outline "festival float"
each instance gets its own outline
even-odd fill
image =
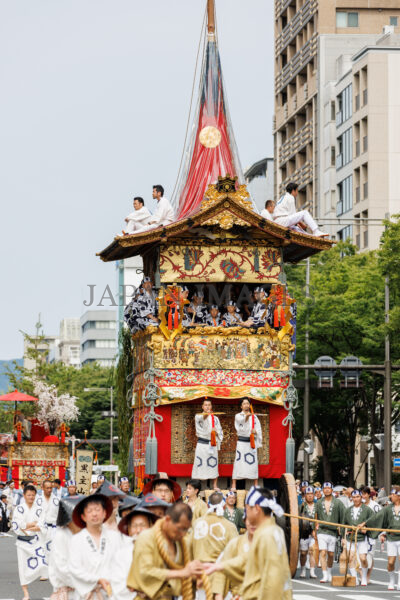
[[[14,434],[1,434],[0,439],[1,459],[0,466],[0,481],[11,479],[16,483],[16,489],[20,487],[22,481],[28,480],[39,486],[47,479],[53,480],[57,478],[64,482],[66,471],[69,465],[69,458],[68,445],[65,441],[67,429],[65,425],[61,425],[60,437],[49,435],[46,427],[35,418],[26,419],[22,411],[17,409],[18,403],[23,402],[36,402],[37,398],[16,390],[0,397],[0,401],[14,403]]]
[[[263,445],[258,451],[260,482],[278,490],[279,501],[288,512],[297,515],[297,495],[293,477],[294,443],[291,432],[296,395],[292,380],[292,359],[295,348],[295,302],[286,287],[285,264],[298,262],[320,251],[330,249],[332,242],[288,229],[264,218],[257,212],[244,183],[227,107],[215,30],[214,1],[208,0],[208,19],[197,109],[175,200],[176,221],[168,225],[129,235],[118,236],[99,255],[103,261],[115,261],[139,255],[143,258],[143,275],[151,280],[157,295],[158,322],[133,334],[133,404],[134,420],[133,439],[136,488],[142,489],[145,477],[161,472],[183,482],[191,476],[196,440],[194,414],[201,412],[202,400],[211,399],[225,435],[219,453],[220,487],[230,487],[237,436],[233,423],[241,398],[249,398],[260,419],[263,430]],[[265,308],[273,318],[262,327],[184,326],[184,307],[197,289],[201,289],[207,304],[225,305],[234,298],[242,311],[250,301],[255,289],[261,286],[265,291]],[[293,570],[297,565],[299,527],[297,519],[287,519],[284,523]]]

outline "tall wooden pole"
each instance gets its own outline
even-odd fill
[[[215,33],[215,0],[207,0],[208,25],[208,33],[211,34]]]

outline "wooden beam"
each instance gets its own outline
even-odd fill
[[[207,0],[208,25],[208,33],[215,33],[215,0]]]

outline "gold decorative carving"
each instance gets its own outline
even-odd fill
[[[214,185],[209,185],[205,193],[205,197],[202,203],[202,210],[209,208],[221,200],[225,198],[233,200],[241,206],[253,212],[254,212],[252,203],[249,199],[250,196],[245,185],[240,185],[236,188],[236,183],[237,177],[231,178],[228,174],[225,178],[219,177],[218,183]],[[224,205],[229,207],[229,202]],[[220,215],[218,215],[219,220]]]
[[[199,136],[199,140],[202,145],[207,148],[216,148],[220,144],[222,137],[221,133],[219,129],[213,126],[205,126],[200,132]]]
[[[202,224],[205,225],[217,225],[223,229],[227,230],[232,228],[234,226],[232,225],[248,226],[247,222],[237,217],[236,215],[229,211],[224,211],[217,216],[209,219]],[[228,203],[225,204],[229,207]]]

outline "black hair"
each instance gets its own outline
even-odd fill
[[[135,200],[139,202],[143,205],[144,205],[144,199],[141,197],[134,197],[133,201],[135,201]]]
[[[174,504],[168,508],[166,512],[166,516],[169,516],[173,523],[178,523],[183,515],[186,516],[189,521],[192,521],[193,514],[191,509],[189,505],[179,501]]]
[[[153,189],[157,190],[156,191],[156,192],[161,193],[161,197],[165,196],[164,195],[164,189],[162,185],[156,184],[158,185],[153,185]]]
[[[202,488],[201,483],[202,482],[198,479],[191,479],[186,482],[186,486],[190,485],[191,486],[199,492],[200,492]]]
[[[107,503],[106,499],[95,494],[91,494],[93,495],[87,496],[88,500],[85,503],[83,507],[82,512],[83,513],[85,509],[90,503],[99,504],[103,507],[104,510],[107,510]]]
[[[36,493],[37,491],[34,485],[28,483],[23,489],[23,494],[24,494],[29,491],[34,491]]]
[[[203,405],[204,403],[205,402],[210,402],[212,405],[212,402],[209,398],[205,397],[202,402]]]
[[[152,488],[153,491],[157,486],[157,485],[161,485],[165,484],[169,489],[171,491],[173,491],[174,490],[172,482],[167,480],[164,480],[160,481],[156,481]]]
[[[371,487],[365,486],[360,489],[361,493],[365,493],[369,495],[371,494],[371,492],[370,488]]]
[[[54,483],[62,485],[61,484],[61,480],[57,478],[55,480],[54,478]]]
[[[274,204],[275,204],[274,200],[270,199],[266,201],[265,206],[266,209],[270,206]]]
[[[214,492],[209,496],[208,503],[211,505],[216,505],[220,503],[223,499],[223,494],[220,492]]]
[[[251,402],[249,398],[248,397],[244,397],[240,399],[239,404],[239,408],[243,407],[242,406],[242,404],[246,399],[250,404],[251,406]]]
[[[289,182],[287,186],[286,185],[286,190],[288,193],[292,193],[292,191],[294,191],[298,189],[298,184],[294,182]]]

